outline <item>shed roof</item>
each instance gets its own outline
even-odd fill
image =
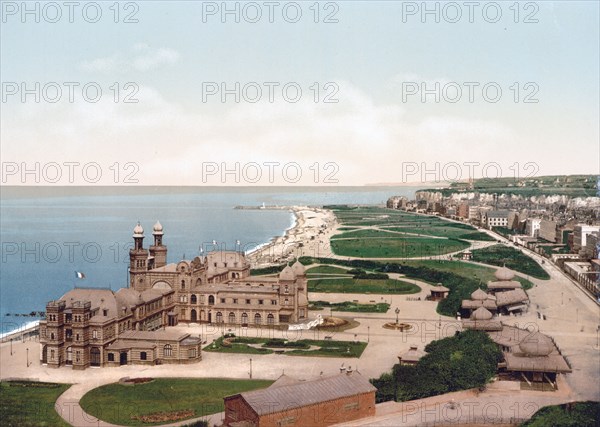
[[[427,354],[424,350],[419,350],[417,346],[411,346],[408,351],[407,351],[403,353],[398,356],[399,357],[401,361],[410,362],[418,362],[421,358]]]
[[[500,292],[496,293],[496,304],[499,308],[507,305],[524,302],[529,300],[529,299],[526,293],[523,289],[516,289],[508,291]]]
[[[376,391],[375,387],[365,378],[355,371],[351,374],[339,374],[310,381],[306,381],[293,384],[277,386],[253,391],[245,392],[224,398],[228,399],[240,395],[259,416],[283,411],[332,400]]]

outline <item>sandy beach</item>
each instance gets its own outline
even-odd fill
[[[253,268],[260,268],[289,261],[296,257],[303,256],[326,256],[330,254],[329,239],[339,225],[333,212],[326,209],[303,206],[293,206],[288,209],[295,215],[296,219],[294,226],[288,229],[283,236],[275,237],[268,244],[248,253],[247,257],[252,264]]]

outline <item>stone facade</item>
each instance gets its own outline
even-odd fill
[[[307,319],[308,309],[307,281],[304,268],[299,262],[287,267],[276,277],[250,277],[250,264],[242,252],[230,251],[211,252],[204,256],[198,256],[191,260],[183,260],[176,263],[166,264],[167,247],[162,243],[163,227],[157,222],[153,228],[154,243],[147,251],[143,246],[143,228],[138,225],[134,230],[134,247],[130,252],[130,287],[139,291],[144,291],[149,289],[174,291],[175,307],[178,322],[197,323],[222,323],[238,325],[256,324],[261,325],[277,325],[283,323],[296,323]]]
[[[51,367],[70,366],[74,369],[85,369],[91,366],[117,366],[133,363],[147,364],[195,362],[201,360],[201,339],[187,334],[174,334],[170,332],[157,330],[169,323],[175,325],[173,291],[163,290],[149,290],[141,292],[130,289],[121,289],[115,293],[109,289],[91,288],[77,288],[68,292],[56,301],[50,301],[46,307],[46,319],[40,322],[41,363]],[[167,358],[161,351],[171,348]]]

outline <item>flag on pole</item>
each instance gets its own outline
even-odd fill
[[[76,277],[79,279],[84,279],[86,278],[85,274],[81,272],[75,271]]]

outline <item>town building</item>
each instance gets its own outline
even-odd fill
[[[519,282],[513,280],[514,276],[514,272],[504,267],[502,267],[495,272],[496,281],[488,283],[488,292],[481,289],[477,289],[471,294],[470,299],[462,300],[461,307],[463,311],[463,315],[471,316],[481,306],[492,313],[502,313],[506,314],[526,311],[528,309],[529,299],[526,292],[522,289]]]
[[[441,283],[438,283],[437,286],[431,288],[430,292],[430,296],[429,299],[433,301],[439,301],[445,299],[448,295],[450,290],[446,287],[442,286]]]
[[[495,227],[507,227],[508,223],[508,217],[509,211],[505,210],[491,210],[484,213],[485,217],[481,221],[490,228]]]
[[[552,243],[560,243],[561,241],[558,225],[556,221],[546,219],[542,219],[539,225],[539,230],[538,237]]]
[[[525,234],[526,232],[527,236],[537,238],[539,234],[539,232],[541,225],[541,218],[535,218],[529,217],[531,218],[527,218],[526,223]]]
[[[413,366],[417,364],[421,358],[427,354],[426,352],[418,349],[419,346],[411,345],[408,351],[398,355],[399,365],[409,365]]]
[[[464,219],[468,219],[469,217],[469,204],[466,202],[462,202],[458,205],[457,212],[457,216]]]
[[[349,367],[341,373],[308,381],[302,381],[283,375],[268,388],[240,393],[224,398],[225,412],[224,427],[263,427],[300,426],[323,427],[373,416],[375,415],[375,396],[376,388],[363,376]]]
[[[588,235],[594,232],[600,232],[600,226],[596,225],[577,224],[574,228],[573,235],[573,240],[572,251],[576,253],[586,246],[587,240]]]
[[[143,247],[144,231],[138,222],[133,231],[134,247],[130,250],[129,287],[116,291],[100,288],[75,288],[56,300],[48,302],[46,309],[46,319],[40,322],[41,362],[51,367],[71,366],[75,369],[84,369],[91,366],[116,366],[133,363],[148,364],[196,362],[201,359],[201,338],[170,331],[165,328],[181,323],[203,322],[217,324],[268,326],[300,322],[308,317],[307,279],[304,267],[299,262],[284,268],[277,277],[250,277],[250,265],[242,252],[230,251],[211,252],[193,259],[167,264],[167,248],[163,243],[163,227],[158,221],[153,228],[154,244],[147,249]]]
[[[510,375],[514,378],[522,381],[532,388],[536,384],[546,384],[553,389],[557,389],[557,375],[572,372],[572,368],[552,339],[548,336],[536,331],[532,332],[512,326],[503,325],[502,329],[498,331],[489,331],[488,334],[493,341],[501,347],[504,361],[498,364],[500,372]]]
[[[152,289],[141,292],[125,288],[115,292],[109,289],[93,288],[74,288],[55,301],[50,301],[46,307],[46,319],[40,322],[41,363],[51,367],[70,366],[74,369],[85,369],[89,367],[116,366],[131,364],[187,363],[196,362],[201,359],[201,339],[188,333],[175,333],[158,329],[167,323],[175,306],[173,298],[174,291]]]
[[[236,251],[216,251],[188,260],[167,264],[167,248],[163,243],[163,227],[158,221],[153,228],[154,244],[147,249],[143,248],[144,230],[138,223],[134,230],[134,247],[130,252],[130,288],[140,291],[151,289],[161,289],[174,291],[176,322],[229,324],[238,325],[278,325],[282,323],[298,323],[308,318],[308,299],[307,280],[304,267],[298,261],[292,266],[286,266],[277,277],[250,276],[250,264],[246,259],[244,253]]]

